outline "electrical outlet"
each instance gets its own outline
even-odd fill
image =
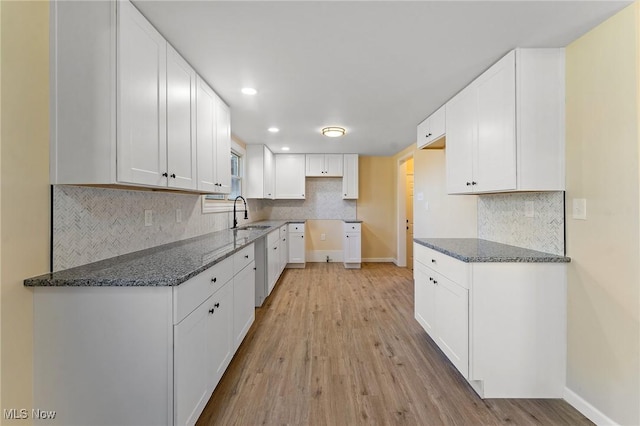
[[[572,208],[572,218],[580,220],[587,220],[587,212],[586,199],[573,199]]]
[[[422,192],[418,192],[416,195],[416,199],[417,201],[421,201],[424,200],[424,193]]]
[[[325,241],[326,239],[326,234],[324,233],[322,233],[321,236],[320,235],[322,241]]]
[[[152,226],[153,222],[153,211],[151,210],[144,210],[144,217],[145,227]]]
[[[182,221],[182,216],[181,209],[176,209],[176,221],[177,223],[181,223]]]
[[[534,216],[534,202],[532,201],[525,201],[525,209],[524,213],[525,217],[533,218]]]

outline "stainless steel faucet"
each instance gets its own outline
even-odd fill
[[[245,210],[244,211],[244,219],[247,220],[248,218],[248,213],[246,201],[243,196],[237,196],[234,201],[233,210],[233,214],[234,220],[232,229],[238,228],[237,227],[237,223],[238,225],[236,214],[236,203],[238,199],[242,199],[244,206]]]

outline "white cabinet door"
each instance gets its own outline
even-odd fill
[[[217,192],[227,194],[231,192],[231,144],[230,121],[230,112],[229,108],[220,98],[216,96],[215,109],[215,126],[216,130],[215,153],[215,172],[217,187]]]
[[[208,317],[207,328],[207,340],[208,347],[207,352],[209,369],[201,370],[201,374],[206,372],[209,380],[209,395],[214,390],[228,365],[234,353],[233,348],[233,281],[230,281],[210,297],[204,304]]]
[[[267,266],[268,288],[268,294],[270,294],[278,279],[280,272],[280,232],[279,229],[271,232],[267,235]]]
[[[255,262],[252,262],[238,273],[233,279],[233,305],[234,319],[233,324],[234,346],[234,352],[239,347],[255,319]]]
[[[478,112],[478,131],[477,142],[474,155],[473,179],[477,184],[473,186],[474,192],[516,190],[516,133],[515,129],[516,111],[515,52],[512,51],[487,71],[477,80]]]
[[[443,105],[430,116],[417,126],[417,145],[418,149],[424,148],[429,146],[436,147],[443,147],[445,144],[433,144],[445,135],[445,106]]]
[[[265,146],[264,159],[264,198],[271,199],[275,199],[275,158],[273,153]]]
[[[305,199],[305,154],[279,154],[275,156],[275,199]]]
[[[433,273],[436,295],[436,324],[437,336],[435,340],[438,345],[464,377],[468,378],[469,364],[469,328],[468,313],[469,309],[468,298],[468,290],[458,285],[452,281],[438,274]]]
[[[195,133],[196,115],[196,73],[182,57],[168,44],[167,49],[167,160],[168,186],[173,188],[190,189],[196,189],[196,137]]]
[[[468,193],[472,192],[473,180],[472,176],[473,160],[473,152],[477,139],[477,101],[476,88],[471,84],[446,104],[446,120],[447,138],[445,154],[446,158],[447,192],[451,194]]]
[[[414,269],[414,314],[416,319],[422,326],[432,339],[436,339],[434,332],[435,310],[435,286],[433,283],[433,272],[418,262],[416,262]]]
[[[361,263],[361,233],[357,232],[350,232],[345,234],[344,241],[344,263]]]
[[[197,112],[196,131],[197,153],[197,186],[198,190],[212,192],[217,192],[218,188],[215,173],[215,162],[216,150],[215,143],[216,133],[215,122],[216,96],[212,89],[207,85],[205,81],[198,77],[197,80]]]
[[[343,185],[342,192],[343,194],[342,199],[358,199],[358,193],[359,179],[358,175],[359,171],[358,164],[358,154],[344,154],[343,163],[344,161],[343,174]]]
[[[289,232],[289,243],[288,247],[289,255],[289,263],[305,263],[306,260],[305,247],[304,233],[293,233]]]
[[[321,177],[325,176],[325,163],[324,154],[306,154],[306,177]]]
[[[343,177],[343,154],[325,154],[325,170],[324,177]]]
[[[211,395],[210,380],[204,372],[209,371],[208,342],[208,324],[210,320],[208,312],[210,297],[207,301],[187,316],[178,324],[174,326],[174,413],[176,425],[194,425]]]
[[[128,2],[121,2],[118,18],[118,97],[117,177],[118,182],[157,186],[167,186],[166,115],[166,41],[140,13]]]
[[[279,267],[281,273],[286,266],[288,262],[288,237],[286,228],[286,225],[280,228],[280,247],[279,251],[280,261]]]

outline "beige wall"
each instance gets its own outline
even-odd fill
[[[1,191],[0,196],[1,218],[0,254],[1,334],[2,408],[31,408],[33,375],[32,292],[21,285],[24,278],[49,271],[49,80],[48,32],[49,26],[49,8],[47,2],[11,2],[1,1],[1,78],[2,96],[1,100],[0,173]],[[22,420],[15,423],[27,424],[31,422]]]
[[[362,228],[362,257],[365,262],[369,259],[395,259],[396,253],[396,233],[395,229],[396,217],[396,187],[397,175],[394,157],[359,156],[359,197],[357,201],[357,218],[363,221]]]
[[[635,3],[571,44],[566,48],[567,84],[567,176],[567,255],[573,259],[568,268],[568,388],[620,425],[640,425],[640,291],[639,160],[638,113],[639,5]],[[573,220],[570,214],[573,198],[587,198],[587,220]]]
[[[305,230],[306,247],[307,253],[314,251],[343,251],[343,243],[342,239],[343,233],[343,221],[339,220],[307,220]],[[325,241],[321,239],[322,234],[325,234]]]

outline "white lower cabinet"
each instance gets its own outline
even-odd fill
[[[452,363],[482,398],[562,398],[564,390],[566,371],[566,266],[562,263],[465,263],[414,242],[415,318]]]
[[[306,263],[305,229],[305,223],[294,223],[288,225],[288,263],[287,267],[292,268],[304,268]]]
[[[194,425],[254,320],[255,265],[252,244],[178,286],[102,287],[34,287],[34,407],[53,407],[59,412],[47,424],[136,425]]]
[[[345,268],[361,268],[361,223],[343,223],[343,260]]]
[[[287,225],[283,225],[280,229],[280,249],[279,258],[280,256],[279,268],[280,274],[284,270],[288,262],[288,236]]]
[[[268,291],[267,296],[269,295],[275,286],[280,274],[280,232],[278,228],[267,235],[267,263]]]

